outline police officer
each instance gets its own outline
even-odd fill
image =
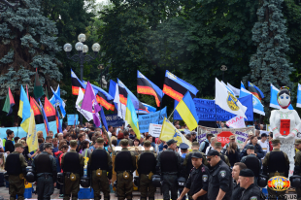
[[[128,145],[129,144],[127,139],[122,139],[120,142],[122,149],[120,152],[118,152],[115,158],[114,169],[116,171],[117,175],[117,190],[118,200],[122,200],[126,198],[130,200],[132,199],[133,183],[132,184],[133,178],[133,174],[132,174],[136,169],[136,158],[133,152],[131,152],[127,149]]]
[[[165,200],[169,200],[170,199],[169,190],[171,193],[171,198],[172,200],[176,200],[177,198],[178,184],[177,179],[180,174],[181,166],[181,159],[180,155],[176,152],[175,151],[177,148],[177,143],[174,139],[170,139],[172,140],[167,141],[168,149],[160,153],[157,158],[157,170],[160,175],[161,173],[161,175],[163,182],[161,187],[163,195],[163,199]]]
[[[257,185],[257,181],[261,170],[261,160],[257,158],[257,156],[255,154],[255,149],[253,145],[250,144],[246,147],[247,155],[248,156],[244,156],[241,160],[241,162],[245,164],[247,167],[247,168],[252,170],[255,176],[255,179],[254,184]]]
[[[229,166],[224,162],[221,160],[219,152],[215,150],[212,150],[208,152],[207,156],[207,160],[208,162],[212,168],[210,171],[209,181],[208,192],[208,199],[211,200],[217,200],[215,199],[222,200],[228,200],[231,198],[232,192],[232,187],[233,183]]]
[[[261,199],[261,195],[260,188],[254,184],[254,174],[252,170],[248,169],[244,169],[240,171],[239,177],[240,187],[244,188],[245,189],[242,193],[240,200],[259,200]]]
[[[22,144],[20,143],[16,143],[15,146],[15,150],[7,156],[7,158],[5,164],[5,169],[7,172],[9,176],[8,180],[9,182],[9,186],[10,200],[15,200],[16,195],[18,195],[18,200],[23,200],[24,198],[25,187],[24,184],[24,176],[26,172],[26,170],[27,164],[23,155],[22,154],[24,150]]]
[[[188,177],[188,174],[185,173],[185,171],[183,171],[182,170],[184,170],[184,166],[183,163],[186,156],[187,155],[189,146],[185,143],[181,143],[179,146],[179,147],[181,151],[181,155],[180,153],[181,159],[181,167],[182,175],[185,179],[186,181]],[[179,194],[181,194],[183,190],[183,189],[181,186],[179,189]],[[185,197],[181,200],[185,200],[187,198]]]
[[[228,157],[222,153],[222,146],[221,142],[216,142],[214,145],[214,149],[219,152],[221,159],[230,167],[231,167]]]
[[[149,188],[148,194],[149,198],[149,200],[154,200],[155,190],[156,192],[156,187],[153,186],[152,181],[152,176],[156,171],[156,163],[157,163],[155,154],[154,153],[150,151],[151,146],[151,142],[147,140],[146,140],[143,145],[145,149],[143,153],[138,156],[137,164],[139,177],[140,179],[140,184],[139,189],[141,193],[141,200],[146,200],[147,194],[147,188]]]
[[[51,143],[48,143],[44,144],[44,151],[37,155],[33,162],[32,167],[35,174],[37,178],[37,189],[38,199],[46,199],[50,200],[50,196],[53,194],[54,188],[56,185],[56,178],[57,180],[56,171],[57,171],[56,162],[53,156],[52,155],[52,150],[53,148]]]
[[[191,160],[194,167],[190,173],[189,176],[188,180],[187,180],[184,188],[183,191],[178,199],[179,200],[181,200],[187,192],[188,192],[190,200],[207,200],[207,193],[208,189],[209,175],[210,173],[208,168],[202,163],[203,157],[203,156],[200,152],[196,152],[191,155]]]
[[[296,139],[295,144],[296,149],[300,150],[296,153],[295,158],[295,164],[294,171],[293,175],[300,175],[301,177],[301,139]],[[301,198],[301,189],[300,187],[296,187],[297,196],[298,200],[300,200]]]
[[[112,176],[112,161],[110,155],[104,148],[104,139],[102,138],[97,138],[95,146],[96,149],[93,151],[89,158],[88,165],[89,170],[88,170],[90,175],[92,176],[92,183],[91,187],[93,188],[94,192],[94,198],[95,200],[99,200],[100,198],[100,192],[101,188],[104,195],[104,200],[108,200],[110,199],[110,195],[109,180],[111,180]]]
[[[289,165],[289,160],[287,154],[280,150],[280,141],[279,139],[276,139],[272,140],[273,150],[273,151],[267,153],[264,159],[263,164],[263,174],[268,176],[269,178],[274,177],[277,171],[281,177],[282,176],[288,177]],[[285,191],[281,192],[277,191],[277,192],[272,190],[268,188],[268,193],[270,197],[275,199],[277,195],[278,196],[283,196],[285,193]]]
[[[71,140],[70,143],[70,151],[66,153],[62,156],[61,163],[61,168],[63,169],[64,175],[64,200],[69,200],[70,198],[70,194],[72,194],[72,200],[77,200],[77,196],[79,191],[79,188],[80,178],[83,173],[84,159],[82,155],[77,153],[76,148],[77,150],[77,141],[75,140]]]
[[[205,166],[209,167],[210,166],[208,162],[207,161],[206,157],[204,153],[199,151],[199,146],[200,146],[198,142],[196,141],[192,143],[192,151],[187,154],[186,155],[182,164],[183,166],[184,176],[187,180],[189,174],[191,171],[193,167],[191,160],[191,157],[192,153],[200,152],[203,156],[202,162]]]
[[[239,178],[240,171],[244,169],[247,169],[247,167],[244,163],[240,162],[238,162],[234,164],[232,171],[232,176],[234,180],[233,190],[232,193],[231,200],[239,200],[241,197],[242,193],[244,190],[245,189],[240,187]]]

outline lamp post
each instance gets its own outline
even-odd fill
[[[102,81],[103,71],[105,76],[105,71],[107,67],[107,66],[102,65],[104,64],[100,64],[97,68],[99,69],[101,73],[100,74],[100,79],[101,89],[102,87]]]
[[[67,55],[67,58],[73,61],[78,62],[79,62],[80,66],[80,78],[83,83],[83,71],[84,63],[87,63],[95,59],[96,59],[96,57],[101,48],[101,47],[98,43],[94,43],[92,46],[92,49],[94,53],[94,55],[92,56],[88,54],[87,54],[89,49],[87,45],[86,45],[82,43],[86,41],[86,35],[81,33],[81,34],[78,35],[78,41],[80,41],[75,44],[75,48],[78,53],[72,56],[71,57],[70,53],[72,50],[72,46],[70,43],[66,43],[63,48]],[[82,115],[80,115],[80,122],[82,125]]]
[[[19,2],[19,0],[14,0],[12,1],[14,4],[11,3],[6,0],[0,0],[0,12],[3,12],[7,10],[9,6],[10,7],[14,8],[18,6]]]
[[[222,65],[220,69],[223,73],[223,82],[224,80],[224,72],[227,71],[227,67],[224,65]]]

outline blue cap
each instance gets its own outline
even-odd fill
[[[181,143],[179,146],[179,148],[183,150],[187,150],[189,147],[190,146],[185,143]]]

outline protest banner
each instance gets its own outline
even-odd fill
[[[75,125],[73,124],[78,125],[78,114],[67,114],[67,124],[70,125]]]
[[[154,137],[159,137],[161,132],[162,126],[161,124],[155,124],[151,123],[149,126],[149,131],[148,131],[150,135],[152,135]]]
[[[215,101],[213,100],[195,98],[192,100],[194,101],[199,121],[227,121],[232,118],[236,116],[222,109],[217,105],[215,105]],[[238,99],[242,104],[243,105],[247,107],[247,110],[245,114],[248,119],[244,121],[253,121],[253,109],[252,96],[250,95]],[[174,116],[173,120],[183,120],[175,109]],[[178,103],[179,102],[175,101],[174,106],[176,107]]]
[[[167,117],[167,112],[166,114],[167,109],[166,107],[161,110],[156,112],[144,115],[139,115],[138,119],[139,123],[139,125],[140,133],[144,133],[149,131],[149,124],[153,123],[156,124],[162,124],[163,122],[164,117]]]
[[[124,120],[120,118],[117,114],[114,114],[110,115],[106,115],[105,118],[106,116],[107,125],[112,125],[110,126],[117,127],[122,126],[122,125],[124,122]]]
[[[15,137],[21,137],[19,138],[26,137],[27,135],[27,133],[20,127],[6,127],[4,128],[0,128],[0,138],[3,138],[7,137],[6,132],[7,129],[9,129],[13,131],[15,135]],[[40,124],[36,124],[36,131],[41,131],[43,132],[43,136],[45,139],[47,135],[44,122]],[[57,133],[57,128],[56,121],[52,121],[48,123],[49,125],[49,130],[55,132],[53,133]],[[60,119],[61,123],[63,122],[63,119]]]
[[[226,125],[231,128],[242,128],[246,127],[245,124],[244,117],[240,116],[237,116],[232,118],[226,122]]]
[[[235,135],[236,141],[239,147],[242,148],[242,147],[248,136],[248,133],[251,132],[254,134],[255,128],[254,126],[247,127],[243,128],[214,128],[202,126],[199,126],[198,129],[198,141],[199,143],[203,142],[206,138],[206,133],[211,133],[217,138],[220,143],[225,144],[229,142],[229,137],[231,134]]]

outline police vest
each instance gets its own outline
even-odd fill
[[[160,156],[160,164],[161,172],[178,172],[178,160],[177,156],[174,151],[170,151],[166,150],[168,151],[163,151]]]
[[[34,161],[36,168],[36,173],[53,173],[52,167],[52,163],[50,158],[49,155],[45,154],[39,154],[34,160]]]
[[[91,162],[90,167],[92,171],[95,170],[99,169],[104,170],[109,170],[108,162],[108,158],[107,154],[105,150],[103,150],[97,149],[93,151],[91,155]]]
[[[153,153],[147,152],[145,152],[141,154],[140,157],[138,164],[138,173],[141,174],[149,174],[151,172],[155,172],[156,168],[156,159]]]
[[[124,172],[122,171],[133,171],[134,168],[133,165],[131,153],[128,151],[122,151],[118,153],[115,158],[115,169],[116,173],[118,171]]]
[[[9,175],[17,175],[21,174],[22,170],[20,159],[20,155],[18,154],[10,154],[7,156],[6,163],[6,170]]]
[[[79,157],[78,153],[74,152],[69,152],[65,154],[63,161],[63,171],[66,172],[70,172],[74,173],[81,174],[80,168],[81,170]]]
[[[260,162],[257,157],[253,156],[255,157],[251,156],[247,156],[245,161],[244,163],[246,164],[247,168],[251,169],[253,172],[256,178],[257,176],[258,178],[260,171]]]
[[[287,162],[285,158],[284,153],[281,151],[272,151],[271,153],[270,151],[268,170],[269,173],[273,173],[277,171],[280,173],[288,173]]]
[[[211,144],[205,140],[204,142],[205,142],[204,148],[203,148],[202,152],[205,153],[206,153],[206,151],[207,147]]]

